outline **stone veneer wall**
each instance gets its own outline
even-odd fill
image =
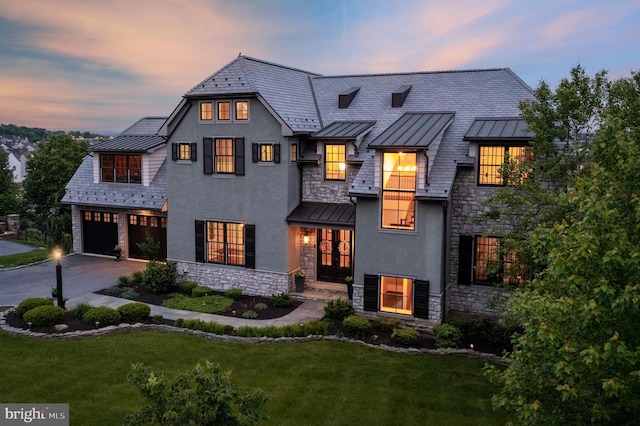
[[[303,176],[302,201],[332,203],[346,203],[350,200],[348,193],[350,186],[358,172],[358,168],[347,165],[347,173],[345,181],[324,181],[324,170],[322,165],[319,166],[305,166],[303,169]]]
[[[73,249],[75,253],[82,253],[82,219],[80,209],[80,207],[76,205],[71,205],[72,231],[72,239]]]
[[[446,292],[446,311],[456,311],[472,315],[479,315],[496,316],[499,312],[498,308],[489,306],[497,296],[503,295],[502,291],[493,287],[474,285],[458,285],[459,243],[460,235],[476,236],[489,231],[498,233],[502,230],[506,230],[506,225],[497,228],[496,224],[478,223],[473,221],[488,209],[480,204],[487,199],[496,191],[493,187],[480,187],[476,185],[476,173],[475,169],[466,168],[458,170],[452,193],[451,214],[450,269],[449,280]]]
[[[270,297],[273,294],[277,294],[285,292],[290,292],[293,288],[293,278],[292,274],[280,273],[214,264],[178,261],[176,263],[179,281],[193,281],[198,283],[198,285],[207,286],[217,291],[225,291],[232,288],[241,288],[244,294]]]
[[[300,232],[299,236],[300,242],[300,266],[305,271],[306,281],[316,281],[316,275],[317,267],[316,269],[317,258],[316,249],[317,229],[313,228],[300,228]],[[310,239],[308,244],[304,244],[303,239],[304,235],[308,235]]]

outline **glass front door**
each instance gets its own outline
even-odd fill
[[[352,275],[352,231],[348,230],[328,229],[318,229],[318,279],[322,281],[337,282],[343,282],[346,277]]]

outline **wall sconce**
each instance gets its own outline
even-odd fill
[[[310,236],[308,235],[304,235],[303,238],[303,242],[306,246],[307,245],[310,243]]]

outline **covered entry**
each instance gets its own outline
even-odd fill
[[[318,263],[317,261],[318,269],[317,276],[319,281],[344,282],[346,277],[352,275],[352,230],[332,229],[323,228],[317,230],[318,251],[317,249]]]
[[[108,255],[113,255],[115,246],[118,244],[118,217],[117,213],[93,211],[82,211],[83,251],[86,253],[90,253]]]

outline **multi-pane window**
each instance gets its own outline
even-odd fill
[[[214,148],[215,164],[215,173],[227,173],[231,174],[234,173],[234,162],[233,139],[227,138],[229,139],[216,139]]]
[[[499,237],[481,236],[477,236],[475,240],[474,273],[474,282],[479,283],[493,284],[502,282],[506,283],[518,281],[518,277],[509,275],[508,273],[515,261],[515,254],[504,249],[502,245],[502,239]]]
[[[230,120],[231,116],[230,109],[232,104],[228,101],[221,101],[217,103],[217,120],[226,121]]]
[[[249,116],[248,107],[248,102],[246,101],[236,101],[235,104],[235,120],[239,120],[243,121],[248,120]]]
[[[262,162],[273,162],[274,159],[273,154],[273,145],[271,144],[260,144],[259,147],[259,161]]]
[[[103,154],[100,156],[101,166],[101,182],[141,183],[142,179],[141,166],[141,155],[111,154]]]
[[[207,259],[209,262],[233,265],[244,265],[245,261],[245,247],[244,224],[238,223],[216,222],[207,222]]]
[[[387,152],[383,154],[383,179],[382,210],[381,219],[383,228],[414,230],[415,225],[415,199],[417,168],[417,157],[415,153],[391,153]]]
[[[480,146],[479,161],[479,168],[478,185],[504,185],[504,180],[500,171],[507,160],[518,162],[525,158],[525,146]]]
[[[178,146],[178,159],[181,160],[191,160],[192,155],[191,150],[191,144],[189,143],[179,143]]]
[[[298,144],[294,143],[290,145],[290,162],[297,162],[298,158]]]
[[[200,105],[200,120],[212,120],[213,118],[213,109],[212,111],[213,106],[212,102],[201,102]]]
[[[325,179],[330,180],[346,180],[346,145],[342,144],[325,144]]]
[[[380,287],[380,311],[402,314],[412,314],[413,296],[413,280],[408,278],[385,276],[381,276]]]

